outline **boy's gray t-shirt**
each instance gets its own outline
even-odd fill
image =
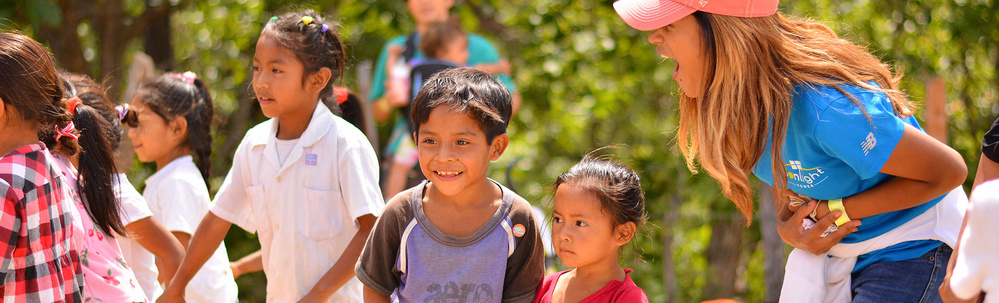
[[[376,223],[355,268],[359,280],[369,288],[383,295],[395,294],[401,302],[530,302],[544,274],[543,248],[530,205],[510,190],[498,184],[503,194],[501,205],[493,216],[470,237],[457,237],[445,234],[435,227],[425,215],[422,204],[425,182],[394,197]]]

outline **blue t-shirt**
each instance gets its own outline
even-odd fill
[[[369,102],[374,102],[383,96],[385,92],[386,70],[386,63],[388,56],[389,47],[393,45],[400,45],[404,47],[408,35],[402,35],[393,38],[388,41],[383,48],[374,67],[371,86],[371,90],[369,96]],[[474,34],[467,34],[469,55],[467,66],[472,66],[482,63],[497,63],[501,59],[496,49],[489,41],[482,37]],[[499,74],[495,76],[509,89],[511,93],[515,91],[515,86],[511,78],[508,74]],[[425,55],[418,49],[414,51],[413,59],[418,59],[425,58]],[[415,44],[419,46],[419,34],[414,39]]]
[[[788,189],[815,199],[826,200],[847,197],[867,190],[893,177],[879,172],[900,140],[905,123],[922,130],[914,117],[902,118],[896,117],[889,99],[885,94],[851,85],[840,86],[848,93],[860,101],[870,118],[845,95],[833,87],[798,85],[793,93],[793,104],[788,122],[782,157],[787,175]],[[881,235],[903,224],[937,204],[943,195],[925,203],[911,208],[863,218],[858,230],[842,239],[841,243],[858,243]],[[905,242],[860,256],[854,271],[858,271],[873,263],[905,260],[918,257],[940,245],[939,241],[927,240]],[[771,151],[769,142],[752,172],[768,185],[774,186],[771,164]]]

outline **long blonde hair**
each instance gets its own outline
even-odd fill
[[[786,17],[779,13],[767,17],[743,18],[695,12],[694,15],[701,27],[703,48],[705,53],[705,91],[699,99],[681,97],[678,142],[689,168],[696,172],[695,161],[719,183],[723,193],[734,202],[749,224],[752,220],[753,198],[748,176],[762,154],[769,134],[773,137],[771,144],[773,181],[779,192],[785,192],[787,179],[781,153],[792,104],[792,93],[795,85],[832,86],[847,96],[862,109],[861,102],[838,86],[847,84],[885,93],[891,101],[895,114],[901,117],[912,116],[912,102],[897,88],[902,73],[894,74],[888,66],[862,47],[840,38],[827,26],[811,20]]]

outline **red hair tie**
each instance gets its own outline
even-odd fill
[[[339,105],[347,101],[349,95],[349,91],[347,88],[343,87],[335,87],[334,92],[334,94],[336,97]]]
[[[66,108],[67,108],[71,115],[75,115],[75,111],[76,107],[82,104],[82,100],[78,97],[73,97],[69,99],[63,99],[66,104]]]

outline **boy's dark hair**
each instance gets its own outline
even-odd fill
[[[439,58],[440,52],[444,50],[454,41],[459,38],[464,38],[466,35],[458,26],[450,22],[437,22],[430,25],[420,38],[420,50],[429,58]]]
[[[490,143],[497,136],[505,133],[512,113],[511,96],[505,86],[484,72],[473,68],[459,67],[444,70],[429,78],[420,90],[412,104],[411,119],[415,125],[414,132],[418,133],[421,125],[427,122],[432,111],[440,106],[446,106],[451,110],[464,112],[477,121],[481,129]]]
[[[633,222],[639,227],[643,225],[645,218],[644,210],[645,206],[644,196],[638,174],[627,166],[604,158],[598,158],[591,153],[583,157],[581,161],[573,166],[566,172],[559,175],[554,184],[554,188],[557,192],[558,187],[564,184],[570,184],[585,190],[597,196],[601,204],[601,209],[609,214],[616,225]]]
[[[39,126],[39,139],[55,136],[55,128],[62,128],[71,123],[72,118],[65,106],[63,99],[63,89],[52,58],[43,46],[27,36],[14,32],[0,32],[0,97],[3,101],[3,106],[8,109],[14,108],[17,118],[25,122],[37,122]],[[69,137],[62,137],[60,141],[64,153],[72,155],[80,151],[77,141]]]
[[[163,75],[150,82],[142,84],[136,94],[149,109],[167,121],[183,116],[187,122],[187,142],[195,159],[197,165],[207,185],[211,166],[211,146],[212,138],[210,130],[214,113],[213,100],[204,81],[190,72],[183,75],[171,74]]]
[[[324,67],[329,68],[332,76],[318,96],[324,100],[336,100],[334,93],[334,81],[340,78],[343,74],[345,66],[345,53],[343,45],[336,29],[339,25],[334,22],[328,22],[312,10],[307,9],[300,13],[286,13],[272,18],[263,29],[261,35],[270,35],[276,39],[280,45],[292,51],[304,66],[305,75],[313,74]],[[332,112],[338,113],[339,106],[333,102],[329,104],[336,105]],[[312,19],[307,25],[302,19],[307,16]],[[303,84],[306,79],[303,74]]]
[[[83,76],[62,72],[60,76],[65,87],[64,94],[66,98],[79,98],[83,102],[73,110],[73,122],[80,133],[78,141],[82,150],[79,154],[78,168],[79,174],[77,185],[86,200],[86,210],[96,226],[106,235],[113,238],[114,234],[127,235],[121,216],[120,202],[115,194],[114,181],[118,172],[114,158],[116,142],[120,141],[121,129],[116,122],[112,124],[111,119],[117,120],[116,116],[110,119],[105,115],[113,111],[102,86]],[[49,137],[42,140],[51,147],[55,144],[54,137]]]

